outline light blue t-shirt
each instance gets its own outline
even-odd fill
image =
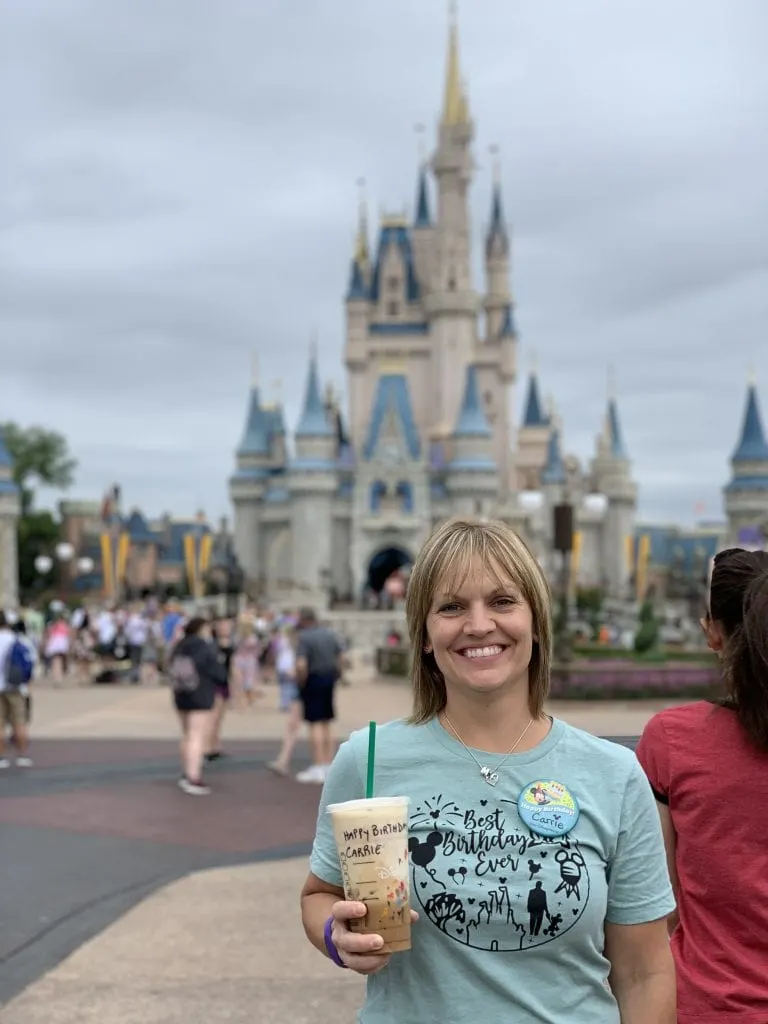
[[[478,1019],[487,1024],[619,1024],[618,1005],[605,984],[611,966],[604,956],[604,921],[629,925],[660,919],[675,909],[658,817],[650,787],[632,751],[555,720],[547,737],[534,749],[511,756],[499,770],[499,784],[490,787],[467,751],[435,720],[417,728],[399,720],[380,727],[377,735],[376,796],[403,795],[410,797],[411,904],[421,917],[413,927],[411,951],[394,953],[386,969],[368,978],[367,997],[359,1019],[364,1024],[468,1024]],[[354,733],[340,748],[324,786],[311,862],[311,871],[329,884],[343,885],[327,804],[364,797],[368,730]],[[550,840],[533,834],[520,817],[517,797],[540,780],[563,784],[579,805],[581,815],[571,833]],[[479,762],[494,769],[502,757],[475,750]]]

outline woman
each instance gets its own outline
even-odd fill
[[[276,628],[274,639],[275,663],[280,695],[280,710],[287,712],[287,716],[284,735],[280,751],[276,759],[268,764],[268,769],[280,776],[289,775],[292,756],[302,727],[303,709],[296,671],[296,656],[294,631],[290,626],[284,625]]]
[[[232,623],[230,619],[223,617],[215,620],[212,627],[212,634],[214,646],[225,671],[226,682],[217,688],[211,732],[209,740],[209,748],[205,756],[206,761],[211,762],[217,761],[226,756],[221,749],[221,733],[225,714],[231,697],[230,684],[230,667],[233,654]]]
[[[236,631],[236,639],[233,666],[238,690],[241,695],[244,695],[249,706],[255,698],[263,697],[263,688],[260,671],[260,646],[256,631],[254,618],[246,612],[238,619]]]
[[[210,629],[206,620],[197,616],[184,625],[183,636],[171,654],[168,674],[182,726],[181,753],[183,775],[178,784],[185,793],[197,796],[208,795],[211,789],[202,782],[203,764],[210,740],[217,689],[226,683],[226,670],[210,640]]]
[[[363,796],[368,733],[356,732],[340,749],[325,783],[309,875],[302,893],[303,926],[312,944],[338,963],[368,977],[367,998],[359,1020],[368,1024],[427,1021],[558,1024],[674,1024],[675,981],[665,922],[674,905],[652,793],[632,752],[550,718],[542,709],[549,685],[552,631],[549,589],[541,569],[522,541],[503,524],[461,519],[441,524],[427,542],[413,569],[405,606],[413,653],[413,714],[408,722],[391,722],[378,730],[375,789],[379,795],[407,795],[410,800],[411,903],[419,910],[411,951],[390,957],[378,953],[382,937],[351,932],[348,922],[365,914],[365,904],[344,900],[340,867],[326,805]]]
[[[678,975],[678,1021],[705,1021],[709,1024],[764,1024],[768,1019],[768,858],[768,825],[765,812],[768,807],[768,553],[728,548],[714,558],[708,609],[702,624],[709,648],[721,659],[727,697],[719,703],[699,702],[665,710],[649,721],[637,751],[656,796],[679,910],[670,920],[671,944]]]

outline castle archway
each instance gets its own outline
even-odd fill
[[[371,559],[368,566],[367,585],[375,594],[381,593],[387,580],[393,573],[407,565],[413,565],[413,557],[404,549],[398,546],[389,546],[378,551]]]

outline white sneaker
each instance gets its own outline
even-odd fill
[[[21,768],[29,768],[33,767],[34,763],[32,759],[27,756],[18,756],[15,761],[16,767]]]
[[[300,772],[296,776],[296,781],[301,783],[318,784],[323,784],[325,780],[325,773],[322,766],[318,765],[313,765],[308,768]]]
[[[200,796],[209,795],[211,791],[209,787],[203,784],[191,782],[189,779],[184,778],[179,780],[178,784],[182,791],[189,795]]]
[[[0,770],[7,769],[10,767],[10,761],[6,758],[0,758]]]

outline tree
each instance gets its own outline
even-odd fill
[[[34,485],[44,484],[55,488],[66,489],[72,484],[77,463],[71,455],[66,439],[59,433],[35,426],[24,427],[12,422],[6,422],[0,426],[6,446],[13,462],[13,478],[20,491],[22,517],[30,513],[34,503]]]
[[[657,646],[660,631],[652,601],[646,600],[640,609],[639,618],[640,624],[635,636],[634,647],[636,654],[647,654]]]
[[[27,598],[47,586],[56,586],[60,567],[54,558],[51,571],[43,580],[35,568],[35,559],[40,555],[49,555],[60,537],[59,525],[50,512],[44,510],[28,512],[20,518],[18,526],[18,556],[19,588],[23,597]]]

